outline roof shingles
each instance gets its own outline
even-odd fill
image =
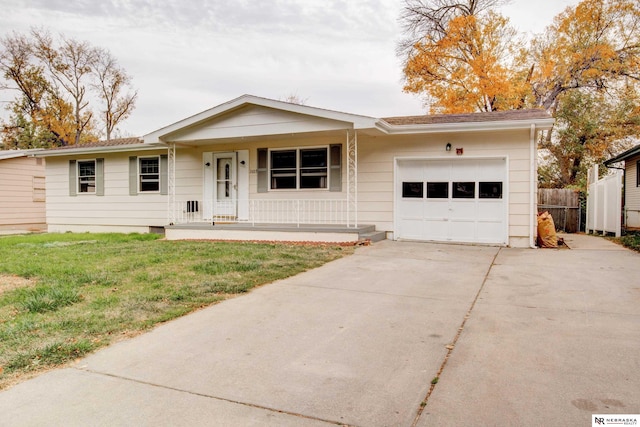
[[[69,145],[65,146],[51,148],[49,151],[54,150],[61,150],[70,149],[102,147],[117,146],[125,145],[142,144],[143,140],[139,138],[135,137],[124,138],[114,139],[107,141],[106,140],[86,143]]]

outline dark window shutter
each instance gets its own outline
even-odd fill
[[[268,191],[268,166],[267,168],[268,160],[268,149],[264,148],[258,148],[257,151],[257,193],[264,193]]]
[[[133,196],[138,194],[137,171],[138,169],[137,164],[138,160],[136,156],[129,156],[129,194]]]
[[[96,178],[95,176],[96,182],[96,196],[104,196],[104,158],[97,158],[96,161]]]
[[[168,155],[160,155],[160,194],[165,195],[169,194],[168,193]]]
[[[70,160],[69,163],[69,195],[72,196],[76,196],[77,194],[77,173],[76,160]]]
[[[341,159],[342,155],[342,144],[336,144],[334,145],[330,145],[330,191],[335,192],[342,192],[342,163]]]

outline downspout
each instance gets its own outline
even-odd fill
[[[535,124],[531,124],[530,133],[530,213],[530,229],[529,244],[530,248],[536,248],[535,236],[537,231],[537,223],[536,219],[537,207],[537,200],[535,199],[537,186],[537,163],[536,142],[535,138],[536,132]]]

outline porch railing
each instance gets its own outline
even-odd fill
[[[273,200],[230,200],[220,201],[184,200],[176,202],[175,222],[179,224],[209,222],[220,223],[242,223],[254,225],[259,224],[280,224],[299,225],[304,224],[333,225],[353,225],[354,221],[349,220],[348,200],[300,200]]]

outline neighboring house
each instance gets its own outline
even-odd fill
[[[19,232],[46,231],[45,198],[45,168],[43,159],[30,157],[31,151],[27,150],[6,150],[0,152],[0,234]]]
[[[605,166],[610,167],[616,163],[624,162],[624,181],[623,186],[624,190],[623,203],[623,207],[624,211],[623,216],[624,223],[623,224],[625,228],[640,228],[640,144],[605,162]]]
[[[538,131],[550,129],[554,120],[542,109],[489,113],[400,117],[380,119],[245,95],[136,139],[128,139],[48,150],[39,154],[47,159],[47,221],[50,231],[123,231],[146,232],[163,227],[169,239],[187,238],[259,240],[340,240],[340,236],[329,231],[348,231],[370,226],[394,239],[474,243],[533,247],[536,227],[536,138]]]

